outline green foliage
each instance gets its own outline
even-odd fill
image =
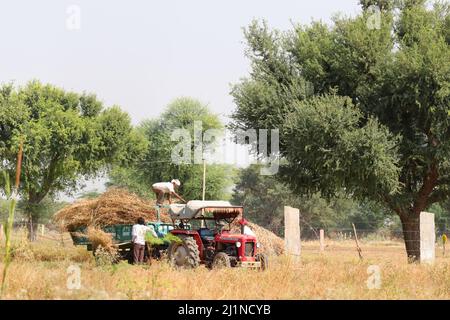
[[[376,6],[382,10],[390,10],[394,8],[395,2],[400,2],[397,0],[359,0],[360,4],[363,10],[366,10],[372,6]]]
[[[435,216],[435,220],[436,230],[438,234],[447,233],[447,235],[450,230],[450,201],[447,200],[446,202],[442,203],[435,203],[429,208],[429,212],[433,212]]]
[[[284,206],[298,207],[301,213],[302,231],[302,237],[316,237],[319,228],[328,231],[334,229],[350,229],[353,222],[360,229],[368,230],[375,232],[384,225],[386,213],[384,209],[371,202],[357,202],[342,195],[337,196],[327,200],[316,193],[309,196],[300,196],[294,193],[289,186],[276,177],[259,175],[259,166],[252,166],[241,170],[234,190],[232,202],[244,206],[245,216],[254,222],[280,235],[284,233]]]
[[[283,33],[269,29],[266,23],[253,22],[245,31],[248,45],[247,55],[251,61],[252,69],[250,76],[234,86],[232,92],[237,108],[234,114],[234,127],[243,129],[254,128],[280,128],[281,155],[287,162],[281,169],[284,178],[296,192],[312,194],[319,192],[328,197],[344,192],[362,199],[367,198],[382,204],[405,219],[414,216],[434,203],[450,198],[450,62],[449,34],[450,4],[439,2],[431,10],[421,1],[402,1],[399,5],[389,1],[361,1],[363,8],[376,4],[383,4],[380,29],[369,29],[366,22],[372,12],[364,11],[357,17],[336,17],[332,26],[317,21],[308,26],[297,25],[292,31]]]
[[[152,198],[153,194],[150,184],[145,182],[146,178],[141,175],[141,173],[135,166],[131,167],[114,166],[109,174],[109,179],[106,183],[106,186],[109,187],[113,186],[127,189],[143,198]]]
[[[54,214],[68,204],[64,202],[55,201],[49,197],[45,197],[39,204],[30,205],[27,201],[18,200],[16,207],[14,218],[14,222],[17,222],[21,220],[27,220],[31,214],[31,216],[35,217],[34,222],[38,217],[39,223],[45,224],[51,222]],[[9,210],[9,202],[6,200],[0,199],[0,220],[6,220],[8,216]]]
[[[32,216],[34,222],[38,221],[43,224],[52,222],[53,215],[58,211],[69,204],[65,202],[56,201],[50,197],[46,197],[38,204],[31,204],[26,201],[19,201],[17,205],[17,219],[23,219],[25,220],[31,216]]]
[[[12,177],[19,138],[25,136],[23,167],[20,190],[21,199],[27,203],[29,210],[36,219],[40,214],[38,209],[34,210],[47,196],[52,197],[61,191],[72,192],[76,190],[79,177],[91,177],[115,163],[126,164],[139,158],[141,149],[145,148],[146,143],[132,127],[129,116],[118,107],[104,109],[102,103],[93,95],[69,92],[51,85],[45,85],[37,81],[31,81],[26,86],[15,89],[12,85],[3,85],[0,89],[0,163]]]
[[[362,116],[359,110],[354,106],[349,98],[338,97],[334,95],[326,95],[312,98],[297,104],[295,110],[289,114],[284,124],[285,156],[289,164],[283,167],[281,173],[287,181],[291,183],[299,194],[320,192],[324,195],[331,197],[335,195],[336,191],[346,188],[346,192],[362,199],[370,197],[374,198],[381,193],[386,194],[395,191],[398,186],[398,172],[395,141],[385,128],[380,128],[379,122],[370,118],[363,127],[359,126]],[[292,170],[297,174],[292,176]]]
[[[173,234],[169,232],[164,237],[160,238],[154,236],[151,232],[147,232],[145,238],[146,242],[147,242],[151,245],[167,245],[173,242],[181,243],[182,241],[180,238]]]
[[[195,143],[191,143],[191,163],[177,164],[172,162],[172,152],[179,141],[171,141],[171,133],[177,129],[186,129],[194,139],[194,121],[202,121],[202,132],[211,129],[222,129],[223,127],[217,115],[211,113],[207,107],[195,99],[187,98],[179,98],[172,102],[158,119],[146,120],[138,127],[139,131],[146,139],[148,143],[143,159],[130,167],[116,166],[110,175],[110,184],[125,187],[142,196],[152,196],[151,185],[156,182],[167,181],[176,178],[181,181],[180,193],[186,200],[193,199],[202,199],[202,186],[203,164],[193,164]],[[231,181],[232,168],[227,165],[207,165],[207,178],[206,199],[221,199],[226,195],[225,190]],[[205,141],[202,146],[204,150],[208,150],[211,144]],[[197,146],[201,142],[196,142]]]

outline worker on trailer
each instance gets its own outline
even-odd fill
[[[137,219],[137,224],[133,225],[132,230],[133,255],[133,260],[134,264],[139,264],[144,262],[145,244],[146,244],[145,240],[145,236],[147,232],[151,232],[154,237],[158,237],[153,227],[145,225],[145,220],[141,217]]]
[[[181,185],[181,184],[179,180],[178,179],[174,179],[170,182],[161,182],[155,183],[152,185],[152,189],[157,199],[157,205],[162,205],[164,202],[165,196],[167,193],[169,204],[173,203],[172,202],[172,195],[184,202],[186,203],[186,201],[179,195],[174,191]]]

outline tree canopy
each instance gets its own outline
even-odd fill
[[[32,81],[23,87],[16,88],[11,84],[3,85],[0,89],[0,166],[13,177],[16,155],[20,140],[24,140],[24,153],[20,192],[21,199],[26,202],[31,219],[38,220],[40,210],[32,210],[49,195],[51,197],[62,191],[69,192],[76,190],[79,177],[91,177],[115,163],[129,163],[140,156],[140,149],[145,148],[145,142],[132,127],[129,116],[117,106],[105,109],[95,95],[83,93],[79,94],[62,89],[49,84],[43,84],[38,81]]]
[[[200,139],[194,142],[194,121],[201,121],[201,134],[210,129],[221,130],[223,126],[218,116],[212,113],[207,106],[195,99],[186,97],[176,99],[170,103],[159,118],[142,121],[138,129],[145,137],[148,143],[142,160],[130,167],[116,166],[110,175],[110,184],[126,187],[142,195],[151,196],[151,185],[156,182],[169,181],[177,177],[181,182],[180,192],[186,200],[195,199],[202,199],[202,188],[203,164],[194,163],[195,148],[202,143],[202,148],[207,151],[209,146],[212,142]],[[232,167],[225,165],[207,164],[207,178],[206,199],[221,199],[226,196],[226,190],[231,182]],[[172,156],[173,152],[180,141],[172,138],[172,133],[179,129],[185,129],[189,136],[188,153],[189,162],[183,163],[177,163],[173,161]]]
[[[264,176],[259,174],[259,166],[253,165],[245,169],[241,169],[234,189],[232,201],[237,205],[244,205],[244,216],[258,224],[282,236],[284,231],[284,206],[291,206],[299,209],[301,213],[302,238],[317,238],[320,229],[324,229],[328,235],[335,231],[350,230],[354,222],[358,230],[363,230],[367,233],[371,232],[375,233],[385,226],[387,219],[385,210],[373,202],[365,201],[360,202],[341,194],[329,199],[324,199],[318,192],[310,196],[296,194],[290,187],[275,176]]]
[[[448,3],[436,2],[431,9],[422,1],[405,0],[401,1],[361,1],[363,12],[355,17],[336,16],[331,26],[318,21],[306,26],[297,24],[293,30],[283,33],[269,28],[266,22],[253,22],[245,31],[248,46],[247,55],[251,61],[252,69],[250,76],[234,86],[232,92],[237,108],[233,116],[234,126],[242,129],[255,128],[280,128],[280,153],[287,163],[281,170],[281,177],[300,193],[306,192],[311,194],[319,191],[328,196],[344,191],[353,196],[377,201],[398,214],[402,221],[408,257],[419,259],[419,213],[435,203],[444,201],[450,197],[449,181],[450,177],[450,39],[449,35],[450,7]],[[380,6],[380,25],[369,29],[368,20],[373,13],[368,9],[372,5]]]

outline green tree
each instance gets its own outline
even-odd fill
[[[245,32],[248,44],[247,54],[253,64],[250,77],[235,85],[232,92],[237,108],[234,114],[234,126],[238,128],[281,128],[280,142],[281,154],[289,163],[281,169],[281,175],[297,193],[314,193],[319,191],[329,197],[343,190],[355,198],[376,201],[397,214],[401,218],[407,254],[411,260],[420,259],[419,215],[422,211],[449,198],[450,165],[450,67],[449,32],[450,4],[438,2],[430,10],[423,1],[405,0],[397,7],[393,0],[380,11],[381,19],[379,27],[369,28],[367,21],[373,13],[367,8],[375,1],[361,1],[364,10],[357,18],[336,17],[332,26],[317,21],[308,26],[297,25],[292,31],[286,33],[270,30],[266,23],[253,22]]]
[[[99,171],[107,169],[112,163],[129,163],[140,156],[140,149],[145,148],[145,141],[134,131],[128,115],[116,106],[104,110],[101,102],[94,95],[69,92],[48,84],[44,85],[37,81],[31,81],[26,86],[15,89],[12,85],[3,85],[0,89],[0,165],[13,176],[14,172],[14,162],[20,139],[25,140],[23,166],[20,189],[20,196],[28,216],[30,236],[33,240],[33,232],[43,212],[41,204],[46,197],[53,197],[60,191],[71,192],[77,190],[77,183],[81,177],[94,177]]]
[[[218,116],[212,113],[207,106],[194,99],[182,97],[173,101],[159,118],[144,121],[139,127],[139,131],[145,136],[148,142],[148,147],[145,152],[143,159],[129,168],[118,166],[110,173],[110,184],[125,187],[143,196],[152,197],[151,185],[156,182],[169,180],[176,178],[182,182],[180,192],[186,200],[202,198],[202,188],[203,164],[193,164],[195,148],[200,146],[205,150],[205,154],[211,150],[211,146],[214,142],[199,140],[194,142],[194,121],[201,122],[201,131],[202,135],[209,129],[222,130],[223,126]],[[207,165],[206,199],[221,199],[226,197],[226,189],[231,183],[232,168],[227,165]],[[177,145],[180,141],[176,139],[172,140],[172,133],[178,129],[185,129],[189,134],[188,162],[180,164],[173,161],[172,155]]]
[[[54,199],[47,195],[40,203],[35,205],[31,208],[32,214],[38,217],[38,222],[44,224],[52,222],[53,215],[58,211],[64,207],[68,205],[68,203],[63,201],[58,201]],[[17,205],[17,210],[16,214],[17,220],[25,220],[29,217],[30,209],[30,204],[26,201],[19,201]]]
[[[353,222],[358,229],[375,232],[384,224],[386,217],[384,212],[374,204],[369,202],[359,203],[341,194],[331,199],[322,198],[318,193],[308,196],[296,195],[289,186],[281,181],[275,176],[264,176],[259,174],[260,167],[255,165],[240,170],[234,190],[232,201],[237,205],[244,205],[245,216],[254,222],[282,236],[284,231],[284,206],[290,206],[300,209],[302,227],[302,237],[318,237],[318,229],[323,229],[327,232],[336,229],[350,229]]]

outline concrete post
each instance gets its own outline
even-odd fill
[[[428,263],[432,264],[435,260],[435,243],[436,239],[434,213],[422,212],[420,214],[420,262]]]
[[[285,233],[285,250],[288,255],[300,256],[301,250],[300,230],[300,226],[299,209],[294,208],[285,206],[284,209]]]
[[[323,252],[325,247],[324,240],[324,230],[322,229],[320,229],[319,234],[320,248],[320,252]]]
[[[45,234],[45,226],[46,225],[42,224],[40,225],[41,229],[40,232],[41,230],[41,235],[44,236]]]
[[[2,241],[4,237],[4,231],[3,224],[0,224],[0,241]]]

